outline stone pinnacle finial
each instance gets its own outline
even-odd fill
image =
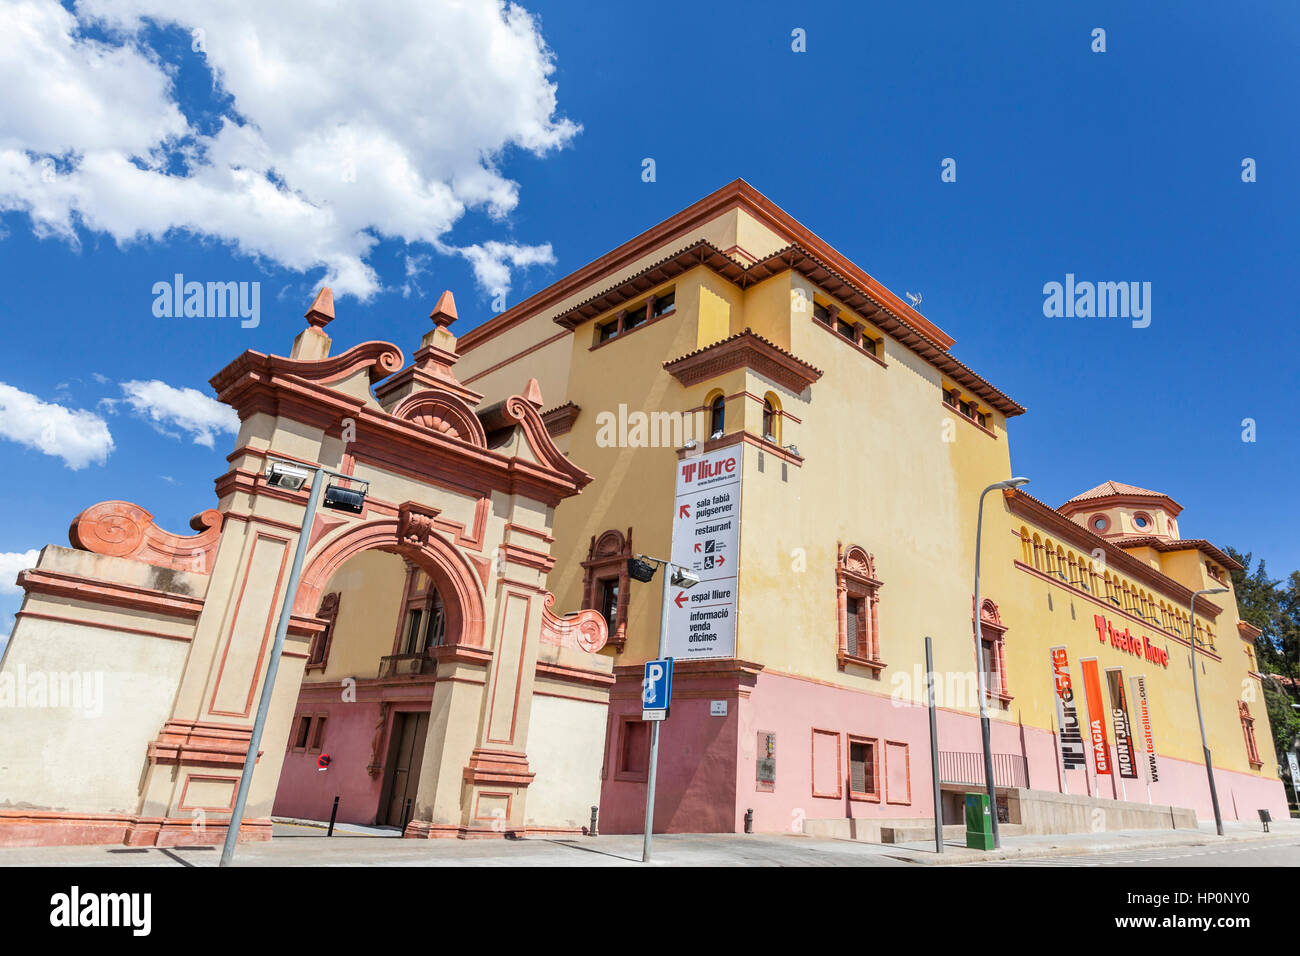
[[[335,319],[333,296],[331,287],[322,287],[315,298],[305,316],[310,326],[323,330],[325,326]]]
[[[537,378],[530,378],[525,390],[523,397],[536,408],[540,410],[543,403],[542,395]]]
[[[446,290],[441,295],[430,316],[436,326],[440,328],[445,328],[455,322],[458,317],[453,295],[450,290]]]

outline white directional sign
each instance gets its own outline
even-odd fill
[[[668,656],[681,660],[732,658],[736,652],[736,601],[740,519],[741,445],[678,461],[673,519],[672,562],[698,574],[701,582],[691,589],[671,587],[669,597]]]

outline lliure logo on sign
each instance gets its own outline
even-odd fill
[[[1043,315],[1050,318],[1128,318],[1133,328],[1147,328],[1151,322],[1151,282],[1107,282],[1075,281],[1074,273],[1066,273],[1065,284],[1055,281],[1048,281],[1042,288],[1044,296]]]
[[[1063,646],[1054,646],[1050,650],[1055,687],[1057,721],[1059,728],[1059,743],[1063,765],[1067,770],[1082,767],[1086,764],[1086,749],[1078,716],[1070,673],[1067,648]]]
[[[1167,668],[1168,664],[1168,651],[1152,644],[1146,636],[1133,636],[1126,627],[1121,631],[1115,628],[1113,624],[1101,615],[1094,615],[1094,621],[1101,643],[1106,643],[1108,639],[1111,645],[1116,648]]]

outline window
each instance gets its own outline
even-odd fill
[[[1264,765],[1260,757],[1254,730],[1254,719],[1250,713],[1248,702],[1238,701],[1239,715],[1241,722],[1247,750],[1248,761],[1253,769],[1259,769]]]
[[[648,775],[650,732],[650,724],[637,718],[623,718],[621,724],[621,735],[616,772],[616,779],[629,780],[645,780]]]
[[[813,312],[816,320],[828,326],[832,326],[832,318],[830,310],[824,305],[818,303],[814,303]]]
[[[616,318],[605,323],[597,327],[597,339],[598,343],[603,343],[617,336],[619,332],[619,320]]]
[[[861,617],[865,608],[865,601],[859,597],[849,597],[846,599],[847,605],[847,631],[846,648],[848,655],[852,657],[865,656],[859,654],[859,634],[865,635],[865,629],[861,625]]]
[[[989,599],[982,599],[980,612],[981,664],[984,673],[986,694],[992,700],[997,700],[1003,709],[1007,709],[1014,698],[1009,694],[1005,660],[1005,635],[1007,628],[1001,621],[999,608],[995,602]]]
[[[710,404],[710,436],[717,436],[725,431],[725,397],[720,394],[714,398]]]
[[[322,748],[324,733],[328,718],[327,715],[316,715],[314,723],[313,731],[311,735],[311,752],[320,752]]]
[[[781,436],[782,416],[779,402],[775,395],[769,392],[763,399],[762,426],[763,437],[767,440],[777,444],[781,443]]]
[[[879,342],[874,338],[864,333],[861,340],[861,346],[867,351],[874,356],[879,357]]]
[[[1142,513],[1138,513],[1133,516],[1134,525],[1138,530],[1147,531],[1153,527],[1153,523],[1149,515]]]
[[[988,412],[975,401],[963,397],[957,388],[942,389],[941,393],[944,404],[955,411],[963,417],[987,429],[989,425],[990,418]],[[863,345],[875,354],[874,341],[864,338]]]
[[[613,634],[617,625],[618,615],[618,603],[620,588],[620,582],[617,576],[599,581],[601,593],[599,609],[607,624],[608,632]]]
[[[623,316],[623,322],[622,331],[626,332],[639,326],[645,323],[647,319],[647,310],[650,303],[644,303],[626,310]]]
[[[300,716],[294,737],[293,746],[293,750],[302,751],[306,749],[308,744],[310,727],[312,719],[312,715],[309,714]]]
[[[327,662],[340,604],[340,593],[333,592],[324,596],[316,616],[325,622],[325,628],[313,637],[308,653],[307,670],[324,669]]]
[[[849,736],[849,799],[880,801],[878,764],[877,760],[878,748],[875,740]]]
[[[657,298],[651,300],[651,317],[656,318],[671,312],[675,309],[675,291],[670,291],[665,294]]]
[[[394,643],[393,655],[422,655],[431,647],[442,645],[445,641],[445,627],[446,619],[444,603],[431,578],[419,568],[408,564],[406,582],[398,628],[398,633]]]
[[[837,596],[837,660],[841,671],[849,664],[867,667],[876,678],[886,665],[880,658],[878,612],[878,593],[882,583],[875,577],[874,558],[859,546],[852,546],[845,550],[841,542],[838,547],[836,570]]]
[[[842,336],[850,341],[855,341],[856,337],[856,330],[854,325],[843,320],[837,320],[835,327],[837,332]]]
[[[581,563],[584,570],[583,608],[598,610],[606,620],[610,644],[620,651],[625,644],[629,597],[629,579],[627,563],[632,556],[632,529],[628,527],[626,534],[612,529],[591,538],[587,559]]]

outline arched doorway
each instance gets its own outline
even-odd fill
[[[399,522],[381,520],[336,530],[307,566],[294,607],[300,610],[317,605],[311,620],[300,619],[302,629],[312,631],[302,678],[297,691],[273,809],[275,817],[311,821],[329,820],[337,797],[337,822],[404,830],[414,815],[430,728],[430,712],[438,676],[438,650],[482,638],[479,586],[470,567],[435,535],[423,541],[398,539]],[[327,755],[327,768],[318,766]]]

